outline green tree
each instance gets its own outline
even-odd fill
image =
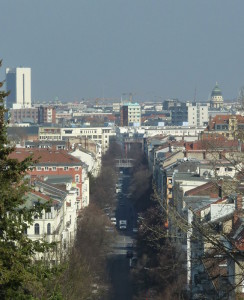
[[[25,233],[28,225],[32,223],[34,214],[40,213],[43,208],[42,205],[38,206],[34,206],[30,209],[25,208],[25,196],[29,189],[26,179],[26,175],[28,170],[34,162],[30,156],[22,162],[9,158],[9,154],[14,150],[14,146],[9,145],[7,134],[7,123],[5,120],[5,115],[7,111],[4,106],[4,99],[9,94],[1,90],[0,93],[0,299],[40,299],[39,295],[43,295],[46,286],[46,282],[49,282],[53,272],[48,265],[40,262],[35,262],[35,253],[48,251],[53,246],[42,241],[33,241],[29,239]],[[4,83],[0,82],[0,89]],[[0,62],[1,67],[2,61]]]

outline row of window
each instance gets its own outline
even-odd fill
[[[229,171],[229,172],[233,171],[233,169],[229,167],[227,167],[226,166],[225,171]],[[218,167],[217,166],[216,171],[219,171],[221,169]]]
[[[35,235],[39,235],[40,233],[40,227],[39,223],[35,223],[34,228],[34,233]],[[49,235],[51,234],[51,225],[52,224],[48,223],[47,226],[46,234]]]
[[[54,167],[50,167],[46,166],[47,167],[36,167],[36,170],[39,171],[44,171],[42,170],[47,171],[57,171],[57,167],[53,166]],[[59,170],[63,170],[65,171],[72,170],[73,168],[65,166],[66,167],[58,167]],[[78,167],[75,167],[75,171],[78,171],[80,167],[76,166]]]
[[[41,219],[45,217],[45,219],[52,219],[53,217],[51,211],[47,212],[49,211],[46,211],[44,216],[44,214],[35,215],[34,218],[37,219]]]
[[[97,133],[97,130],[80,130],[80,133],[83,134],[92,134]]]
[[[61,136],[40,136],[39,138],[42,140],[61,140]]]

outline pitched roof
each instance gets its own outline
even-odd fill
[[[201,140],[196,141],[192,142],[185,142],[185,147],[186,151],[206,150],[210,151],[213,150],[217,151],[221,149],[229,150],[229,149],[233,150],[237,150],[239,146],[238,140],[229,140],[223,137],[219,139],[213,138],[212,138]]]
[[[202,196],[209,196],[213,198],[217,198],[219,194],[219,187],[213,182],[211,181],[204,184],[194,188],[190,190],[185,193],[186,196],[193,196],[197,195]]]
[[[213,130],[215,125],[218,124],[229,124],[229,120],[231,119],[235,119],[239,122],[237,123],[244,123],[244,117],[240,115],[217,115],[210,121],[209,126],[209,130]]]
[[[22,161],[28,157],[32,155],[34,160],[35,160],[39,161],[34,165],[41,166],[46,165],[73,166],[78,166],[82,165],[82,162],[78,159],[69,154],[68,153],[68,152],[64,150],[60,150],[56,151],[56,150],[45,149],[35,148],[31,149],[21,148],[16,148],[9,156],[9,158],[13,159],[17,159],[18,161]]]

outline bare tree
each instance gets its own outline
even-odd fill
[[[84,210],[80,218],[77,234],[76,242],[70,253],[69,258],[67,262],[68,266],[64,272],[60,280],[62,292],[64,299],[105,299],[107,293],[109,289],[109,284],[106,271],[106,256],[109,251],[112,240],[111,233],[105,231],[105,229],[108,224],[108,220],[106,216],[102,215],[102,211],[92,204]]]

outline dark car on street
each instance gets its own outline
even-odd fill
[[[127,250],[127,255],[126,253],[127,258],[132,258],[133,256],[133,251],[131,250]]]

